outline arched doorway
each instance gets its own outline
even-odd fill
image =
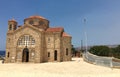
[[[54,53],[54,59],[56,62],[57,58],[57,50],[55,50]]]
[[[27,47],[23,49],[22,58],[22,62],[29,62],[29,49]]]

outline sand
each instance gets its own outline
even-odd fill
[[[112,69],[107,67],[99,66],[91,64],[85,62],[80,58],[73,58],[73,61],[65,62],[56,62],[40,63],[35,64],[33,63],[12,63],[4,64],[0,63],[0,77],[120,77],[120,69]]]

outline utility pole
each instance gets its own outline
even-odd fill
[[[85,40],[85,51],[86,53],[88,49],[87,48],[87,37],[86,26],[86,19],[84,19],[84,26],[85,30],[84,28]]]
[[[81,51],[83,54],[83,40],[81,40]]]

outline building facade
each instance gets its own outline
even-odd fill
[[[40,63],[44,62],[48,62],[59,61],[57,62],[66,61],[70,61],[71,59],[71,39],[72,37],[65,32],[64,33],[64,28],[60,27],[55,27],[53,28],[49,27],[49,21],[43,17],[41,16],[31,16],[28,18],[24,19],[24,25],[20,26],[19,27],[17,21],[13,19],[8,21],[8,29],[6,41],[6,51],[5,62],[8,63],[25,62]]]

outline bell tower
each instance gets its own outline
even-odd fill
[[[8,31],[13,31],[17,29],[17,21],[13,19],[11,20],[9,20],[8,23]]]

